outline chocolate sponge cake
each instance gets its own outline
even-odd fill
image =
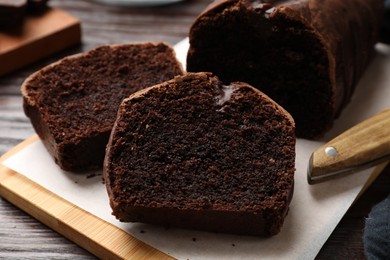
[[[190,47],[187,59],[187,71],[211,71],[226,83],[234,81],[244,81],[261,90],[290,112],[296,122],[297,136],[312,139],[321,137],[332,125],[334,120],[349,101],[356,86],[374,53],[374,45],[377,41],[381,19],[383,15],[383,0],[227,0],[223,1],[219,0],[214,3],[197,18],[190,31]]]
[[[122,100],[138,90],[169,80],[182,73],[182,69],[170,47],[162,43],[141,43],[135,44],[101,46],[86,53],[66,58],[39,71],[29,77],[22,85],[22,92],[24,99],[24,108],[26,115],[30,118],[34,128],[57,163],[62,169],[70,171],[79,171],[102,168],[105,150],[109,135],[115,120],[117,109]]]
[[[104,176],[113,213],[122,222],[138,222],[229,233],[268,236],[277,234],[280,230],[287,212],[293,191],[295,152],[295,137],[293,120],[287,112],[264,94],[245,83],[236,82],[226,86],[210,73],[190,73],[133,94],[122,102],[107,148],[104,166]]]

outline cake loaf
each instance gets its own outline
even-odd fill
[[[210,73],[189,73],[169,81],[133,94],[122,102],[107,148],[103,172],[113,214],[122,222],[140,222],[185,228],[240,234],[268,236],[277,234],[281,229],[293,192],[293,186],[295,158],[295,137],[293,120],[287,112],[264,94],[245,83],[236,82],[226,86]]]
[[[170,47],[162,43],[143,43],[141,44],[133,44],[102,46],[83,54],[66,58],[46,67],[27,78],[22,87],[22,92],[24,99],[24,109],[37,133],[57,163],[62,169],[70,171],[79,171],[102,168],[106,144],[116,117],[116,113],[120,102],[131,94],[139,90],[173,78],[177,75],[182,74],[182,69]]]
[[[383,0],[231,0],[219,1],[214,3],[197,18],[190,31],[190,47],[187,59],[187,71],[210,71],[216,74],[223,82],[244,81],[261,90],[290,112],[296,123],[297,136],[312,139],[320,138],[328,130],[350,99],[354,89],[374,54],[374,45],[378,39],[380,21],[383,15]]]

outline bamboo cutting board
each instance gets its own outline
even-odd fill
[[[35,135],[18,145],[0,158],[0,195],[41,222],[53,229],[95,255],[104,259],[173,259],[172,257],[152,247],[132,236],[123,230],[107,222],[84,210],[46,189],[24,176],[4,166],[2,162],[17,153],[30,144],[36,142],[39,138]],[[369,180],[358,196],[360,196],[364,191],[375,179],[384,168],[386,163],[377,167]]]
[[[4,166],[1,162],[13,155],[38,139],[36,135],[18,145],[0,158],[0,195],[41,222],[60,233],[100,258],[109,259],[127,259],[131,258],[140,259],[171,259],[173,258],[161,252],[133,237],[124,231],[111,224],[104,221],[56,195],[20,174]]]
[[[68,47],[75,45],[81,41],[81,32],[80,21],[76,18],[61,10],[53,8],[50,8],[41,15],[28,15],[20,26],[14,27],[0,32],[0,76],[1,76],[38,60],[53,54]]]

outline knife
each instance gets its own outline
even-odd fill
[[[365,169],[383,162],[390,160],[390,108],[362,122],[348,130],[322,146],[312,154],[308,164],[307,178],[309,184],[315,184],[361,170]]]

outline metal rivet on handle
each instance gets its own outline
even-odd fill
[[[332,147],[326,147],[325,150],[326,155],[333,157],[337,156],[338,154],[338,150],[337,152],[336,148]]]

